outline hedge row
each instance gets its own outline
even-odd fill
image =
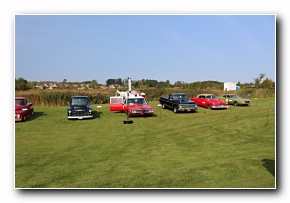
[[[90,93],[88,94],[84,92],[80,93],[68,92],[40,92],[42,93],[34,94],[35,93],[16,95],[19,96],[23,96],[25,97],[36,106],[65,106],[72,96],[78,95],[79,96],[89,96],[90,100],[93,104],[102,104],[109,103],[109,101],[110,95],[108,95],[97,93]]]
[[[83,92],[48,92],[42,91],[44,92],[29,93],[25,94],[25,92],[20,95],[16,93],[16,96],[23,96],[25,97],[36,106],[65,106],[70,99],[71,96],[79,95],[80,96],[88,96],[93,104],[105,104],[110,102],[110,96],[114,96],[113,95],[101,93]],[[231,93],[231,92],[227,92],[220,90],[198,89],[199,90],[189,89],[185,89],[179,88],[181,89],[173,88],[164,89],[152,88],[142,89],[139,91],[146,93],[147,101],[158,101],[161,96],[165,96],[170,94],[174,92],[179,93],[183,93],[187,94],[189,98],[193,97],[201,93],[211,93],[216,95],[221,98],[224,93]],[[275,97],[275,90],[271,89],[246,89],[244,90],[236,91],[232,92],[242,97],[252,98],[256,98]]]

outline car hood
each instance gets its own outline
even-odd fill
[[[189,100],[174,100],[180,103],[181,104],[196,104],[196,102]]]
[[[224,101],[223,100],[211,99],[210,101],[216,104],[217,105],[226,105],[228,104]]]
[[[251,101],[249,99],[243,98],[238,98],[238,100],[247,101]]]
[[[15,106],[15,112],[17,110],[21,110],[21,112],[24,107],[23,105],[17,104]]]
[[[226,105],[228,104],[224,101],[216,99],[210,99],[210,102],[215,103],[215,105]]]

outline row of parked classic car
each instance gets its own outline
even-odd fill
[[[234,94],[224,94],[223,96],[224,100],[219,99],[218,97],[213,94],[199,94],[195,97],[189,99],[186,94],[182,93],[173,93],[166,97],[160,97],[159,101],[162,106],[163,109],[167,108],[172,109],[175,113],[184,111],[187,112],[194,112],[197,110],[197,106],[204,107],[210,109],[226,109],[228,108],[228,104],[231,105],[237,106],[242,105],[248,105],[252,102],[250,100],[245,98],[241,98]]]
[[[173,93],[168,96],[164,97],[160,97],[159,102],[163,109],[172,109],[175,113],[182,112],[194,112],[198,110],[198,106],[203,107],[210,109],[227,109],[229,104],[230,105],[238,106],[243,105],[250,105],[251,101],[248,99],[240,97],[234,94],[223,94],[223,100],[219,98],[213,94],[199,94],[195,97],[189,99],[187,95],[183,93]],[[123,100],[116,103],[116,97],[112,97],[110,103],[110,111],[120,111],[125,113],[131,116],[151,116],[154,112],[154,108],[151,106],[149,106],[144,97],[137,97],[133,97],[123,98]],[[88,96],[73,96],[68,103],[67,114],[67,119],[80,119],[93,118],[93,109],[90,101]],[[31,102],[30,102],[24,97],[15,97],[15,121],[24,121],[34,115],[34,108]]]

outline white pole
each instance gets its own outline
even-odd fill
[[[131,92],[131,78],[128,77],[128,91]]]

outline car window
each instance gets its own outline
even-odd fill
[[[24,105],[25,105],[25,104],[24,100],[18,100],[20,99],[17,100],[16,98],[15,103],[15,104]]]
[[[174,100],[188,100],[188,99],[187,95],[174,95]]]
[[[145,104],[146,103],[144,99],[145,98],[135,98],[133,99],[129,99],[128,102],[130,104]]]
[[[110,99],[110,103],[113,104],[118,104],[123,102],[123,98],[121,97],[111,97]]]
[[[72,105],[85,105],[89,103],[89,102],[88,98],[72,98],[72,103],[71,101]]]

